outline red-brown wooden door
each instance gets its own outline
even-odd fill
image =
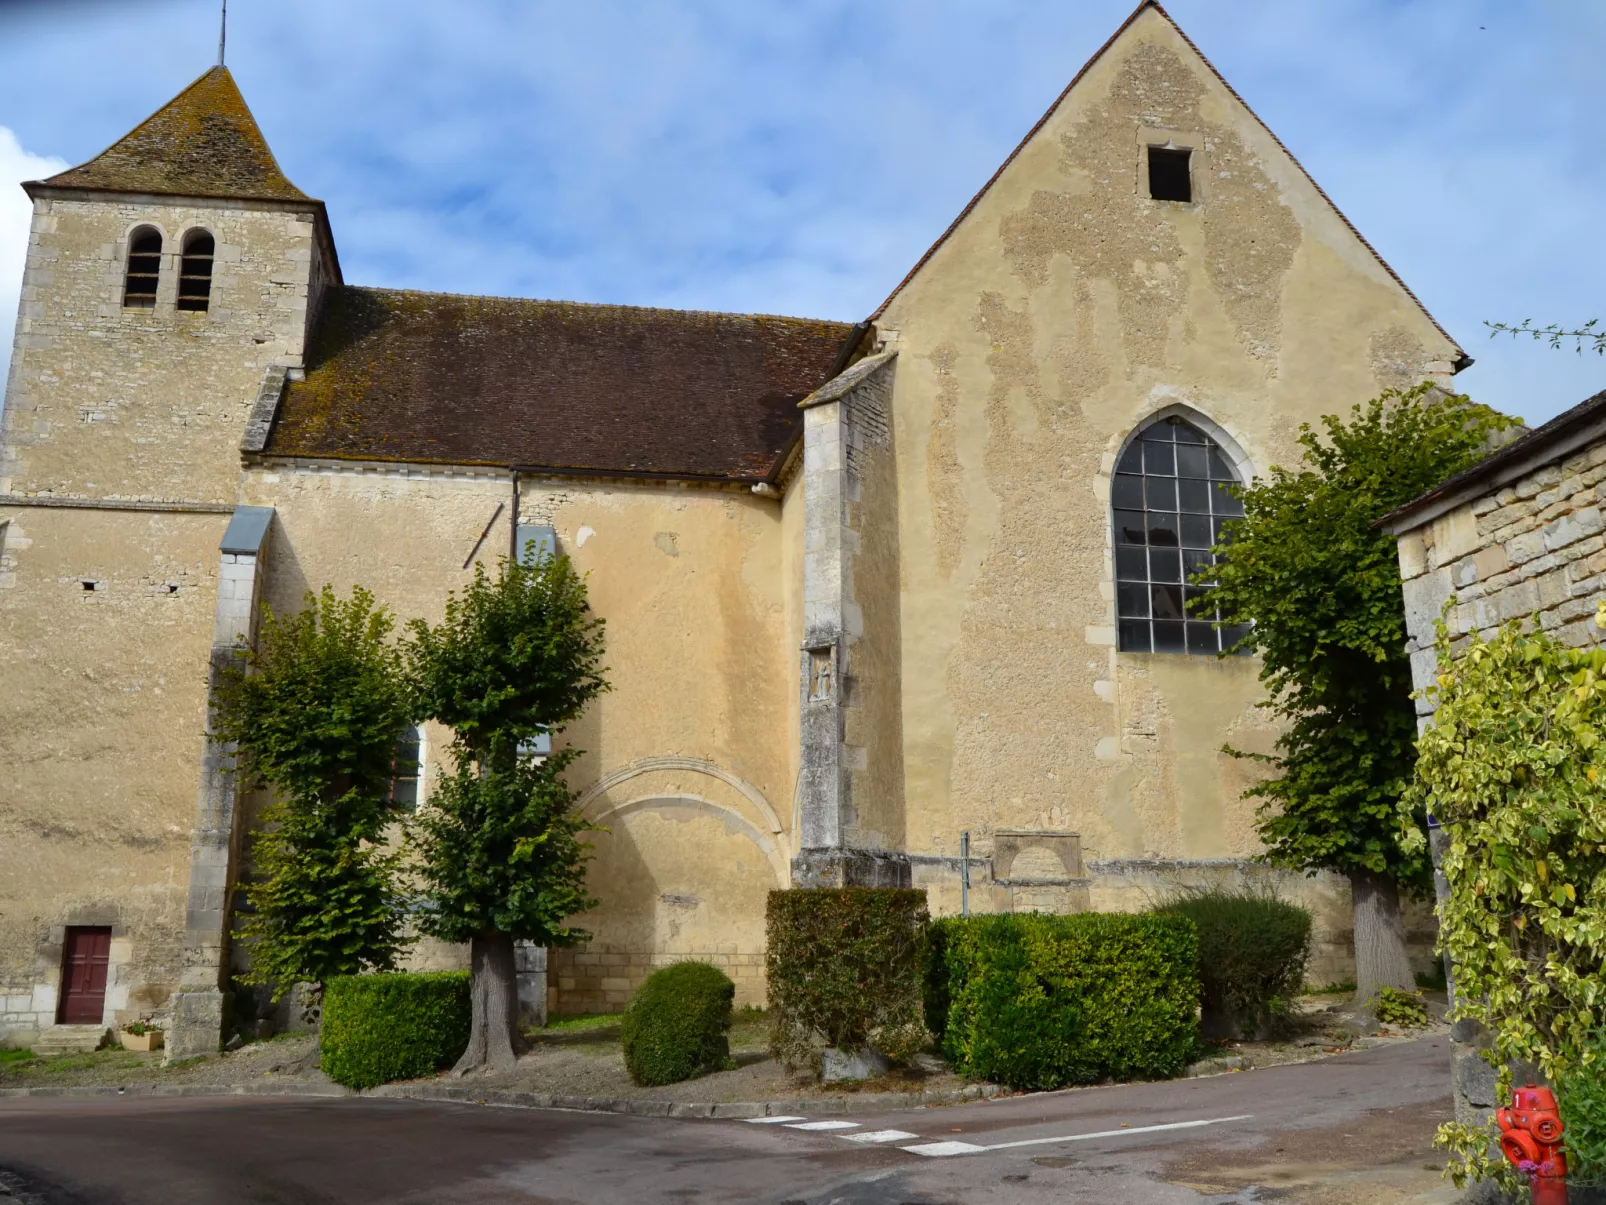
[[[59,1020],[63,1024],[98,1024],[102,1022],[107,981],[111,932],[110,927],[69,927],[66,932],[65,950]]]

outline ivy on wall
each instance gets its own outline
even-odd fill
[[[1501,1095],[1508,1094],[1511,1062],[1530,1063],[1563,1089],[1569,1076],[1601,1077],[1599,1035],[1606,1012],[1606,696],[1606,648],[1573,649],[1513,621],[1486,642],[1475,636],[1456,658],[1443,622],[1439,628],[1437,685],[1427,692],[1438,703],[1433,724],[1420,737],[1414,782],[1401,801],[1402,846],[1419,852],[1426,842],[1415,820],[1424,805],[1450,838],[1440,865],[1450,888],[1440,907],[1441,942],[1455,969],[1455,1017],[1481,1021],[1493,1039],[1484,1055],[1501,1073]],[[1459,1161],[1450,1169],[1458,1182],[1498,1174],[1501,1164],[1489,1160],[1489,1130],[1454,1122],[1441,1128],[1440,1141]],[[1606,602],[1595,623],[1606,628]]]

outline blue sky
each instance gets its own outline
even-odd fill
[[[228,61],[289,178],[328,203],[346,277],[352,283],[858,319],[873,309],[1127,13],[1130,0],[889,0],[870,5],[823,0],[455,0],[232,0]],[[1487,337],[1484,319],[1580,322],[1606,312],[1601,196],[1606,195],[1606,158],[1594,127],[1606,12],[1598,0],[1173,0],[1168,9],[1478,363],[1458,379],[1474,396],[1537,423],[1606,386],[1606,359]],[[177,92],[216,58],[216,0],[0,0],[0,308],[13,314],[28,210],[15,181],[92,156]]]

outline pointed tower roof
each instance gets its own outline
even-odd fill
[[[879,320],[895,300],[962,224],[1094,67],[1147,12],[1151,11],[1164,20],[1229,94],[1287,157],[1349,231],[1455,350],[1459,358],[1453,363],[1456,372],[1473,363],[1472,359],[1448,333],[1392,267],[1361,234],[1281,140],[1254,111],[1192,40],[1158,0],[1139,0],[1136,8],[1085,64],[988,180],[870,316],[872,322]]]
[[[307,202],[312,200],[284,176],[227,67],[217,66],[210,69],[115,144],[87,162],[40,182],[51,187],[178,196]]]

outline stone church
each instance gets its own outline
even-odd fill
[[[559,739],[586,751],[571,773],[593,833],[591,944],[552,955],[546,997],[560,1011],[617,1009],[652,966],[694,956],[726,967],[745,1002],[762,1000],[765,893],[788,884],[914,883],[939,911],[1138,909],[1175,884],[1256,874],[1250,768],[1221,749],[1272,747],[1253,658],[1217,656],[1231,635],[1185,615],[1186,584],[1238,507],[1224,486],[1297,459],[1297,427],[1395,386],[1449,378],[1470,360],[1157,3],[1143,3],[1094,56],[934,244],[862,323],[412,292],[346,284],[330,214],[283,173],[225,68],[212,69],[97,158],[26,188],[35,207],[0,444],[0,1037],[27,1043],[62,1025],[104,1025],[154,1011],[172,1023],[175,1052],[214,1049],[230,975],[232,910],[254,808],[206,731],[212,676],[267,608],[294,609],[309,588],[366,586],[401,616],[435,618],[474,569],[535,540],[573,558],[607,627],[611,692]],[[1348,978],[1348,883],[1290,877],[1282,888],[1317,909],[1316,979]],[[430,726],[403,736],[422,768],[398,775],[397,798],[427,800],[448,736]],[[448,965],[460,952],[430,946],[419,961]]]

